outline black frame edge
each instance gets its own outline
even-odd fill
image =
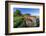
[[[8,33],[8,2],[5,2],[5,35],[9,34]]]
[[[33,4],[43,4],[45,3],[37,2],[31,2],[19,1],[4,1],[6,2],[10,3],[8,2],[18,3],[22,3]]]
[[[43,32],[45,32],[45,3],[43,3]]]

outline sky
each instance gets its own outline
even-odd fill
[[[13,12],[17,11],[15,10],[20,10],[22,14],[27,14],[27,13],[33,16],[39,16],[40,12],[39,8],[13,8]]]

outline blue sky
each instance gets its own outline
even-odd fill
[[[27,13],[33,16],[39,16],[40,11],[39,8],[13,8],[13,12],[15,12],[17,9],[21,11],[22,14],[27,14]]]

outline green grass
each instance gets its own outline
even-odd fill
[[[23,23],[24,19],[22,16],[18,16],[14,17],[14,28],[21,27],[19,26]]]

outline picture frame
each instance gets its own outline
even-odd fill
[[[33,33],[44,33],[45,32],[45,3],[40,3],[40,2],[21,2],[21,1],[5,1],[5,35],[16,35],[16,34],[33,34]],[[19,6],[20,8],[25,8],[26,7],[27,10],[27,6],[28,8],[31,8],[31,7],[34,8],[34,7],[37,8],[37,7],[40,8],[40,11],[41,13],[39,14],[42,15],[42,16],[39,17],[43,17],[39,19],[42,19],[40,20],[40,27],[38,28],[37,27],[34,28],[34,27],[31,27],[32,28],[28,27],[28,28],[19,28],[14,30],[12,29],[13,26],[12,25],[14,25],[12,24],[13,23],[13,20],[12,19],[13,19],[13,14],[12,15],[10,14],[12,12],[13,9],[12,8],[10,5],[13,5],[15,7],[16,10]],[[12,23],[10,21],[12,21]],[[18,4],[15,4],[18,3]],[[12,9],[12,10],[9,9]],[[32,5],[30,6],[30,5]],[[42,22],[44,22],[42,23]],[[23,29],[25,29],[23,30]],[[30,29],[28,30],[28,29]],[[33,29],[31,30],[31,29]],[[20,6],[21,5],[21,6]],[[24,5],[24,6],[23,6]],[[9,7],[10,6],[10,7]],[[33,6],[33,7],[32,6]],[[16,8],[17,7],[17,8]],[[43,11],[42,11],[43,10]],[[42,12],[41,12],[42,11]],[[12,16],[12,17],[11,16]],[[11,18],[10,17],[11,17]],[[12,19],[11,19],[12,18]],[[42,20],[42,21],[41,20]],[[12,30],[11,30],[12,29]],[[41,30],[40,30],[41,29]],[[11,31],[11,32],[10,32]]]

